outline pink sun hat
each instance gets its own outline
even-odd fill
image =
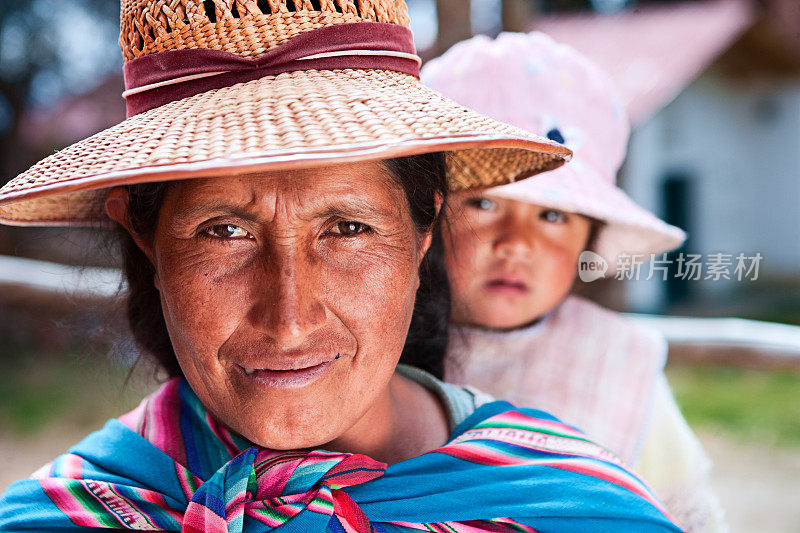
[[[491,117],[562,143],[574,151],[573,160],[562,168],[511,184],[489,189],[491,195],[580,214],[605,222],[598,234],[594,250],[613,267],[621,254],[651,256],[675,249],[684,242],[686,235],[682,230],[666,223],[635,203],[616,184],[616,177],[625,155],[629,132],[628,118],[611,79],[589,60],[570,47],[558,43],[542,32],[527,33],[503,33],[493,40],[485,36],[477,36],[457,44],[440,57],[429,62],[422,68],[422,82],[461,104]]]

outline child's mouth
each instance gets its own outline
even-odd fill
[[[489,281],[485,284],[486,288],[493,292],[499,292],[497,293],[516,295],[526,294],[530,292],[528,285],[521,281],[516,280],[504,279],[494,279]]]

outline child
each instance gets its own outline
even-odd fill
[[[710,462],[679,411],[662,371],[667,351],[666,341],[657,333],[628,323],[621,316],[569,293],[576,275],[579,255],[588,248],[604,258],[613,274],[618,254],[657,254],[676,248],[686,238],[682,231],[665,223],[631,201],[615,184],[615,176],[624,157],[629,130],[626,117],[608,77],[581,55],[540,33],[501,35],[494,41],[482,36],[461,43],[423,68],[423,81],[460,103],[488,115],[566,144],[576,153],[574,159],[564,167],[535,178],[496,188],[454,194],[449,202],[450,222],[445,232],[446,262],[451,289],[453,331],[448,349],[447,380],[472,385],[514,403],[546,409],[605,443],[623,460],[636,467],[673,514],[677,524],[689,531],[716,531],[724,529],[721,510],[709,488]]]

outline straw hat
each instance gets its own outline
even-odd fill
[[[313,3],[309,0],[121,0],[121,39],[129,119],[48,157],[0,189],[0,222],[18,225],[97,223],[104,220],[104,188],[116,185],[237,174],[447,151],[450,166],[460,168],[452,189],[509,182],[561,165],[569,156],[569,150],[553,142],[474,113],[423,86],[418,79],[419,58],[415,54],[404,0],[323,0]]]
[[[610,78],[586,58],[570,47],[559,44],[545,34],[536,32],[529,34],[503,33],[494,40],[481,36],[457,44],[442,56],[428,63],[422,71],[422,79],[427,84],[460,103],[500,120],[564,143],[575,152],[573,160],[563,167],[536,178],[494,188],[489,192],[493,195],[589,216],[605,223],[597,237],[595,250],[613,267],[619,254],[659,254],[680,246],[687,236],[683,231],[662,221],[635,203],[616,184],[616,176],[624,158],[629,134],[628,120]]]

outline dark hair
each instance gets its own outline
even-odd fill
[[[433,231],[432,244],[420,267],[420,282],[408,336],[401,357],[401,362],[423,369],[441,378],[444,372],[444,361],[450,310],[450,297],[444,265],[444,255],[441,233],[441,216],[437,216],[436,207],[437,196],[445,200],[448,189],[445,156],[440,152],[386,160],[385,164],[392,176],[404,190],[408,203],[412,220],[419,232]],[[154,267],[127,231],[121,225],[118,232],[123,256],[123,267],[128,287],[127,316],[134,339],[141,350],[155,359],[170,377],[182,375],[165,324],[158,290],[154,286]],[[134,231],[145,239],[153,240],[160,208],[170,183],[161,182],[126,186],[129,196],[128,221]]]
[[[445,215],[444,205],[448,190],[446,158],[442,152],[392,159],[386,162],[388,168],[404,189],[409,206],[411,217],[420,232],[432,230],[432,243],[420,267],[420,285],[416,295],[415,306],[408,335],[401,355],[400,362],[422,369],[443,380],[444,375],[445,356],[448,339],[448,327],[451,306],[450,293],[445,267],[442,231],[442,220]],[[437,217],[435,206],[437,195],[442,201],[442,208]]]

